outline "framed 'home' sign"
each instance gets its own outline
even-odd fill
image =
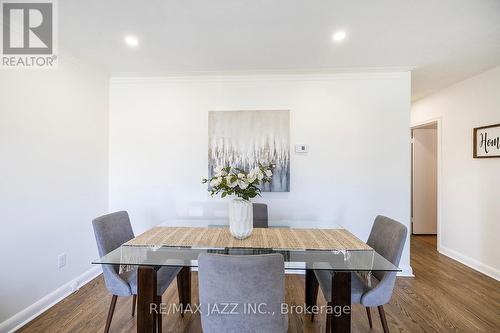
[[[473,155],[474,158],[500,158],[500,124],[493,125],[487,126],[482,127],[474,128],[473,135],[474,146]]]

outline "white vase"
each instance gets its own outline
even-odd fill
[[[230,232],[235,238],[240,239],[244,239],[250,236],[253,230],[253,207],[251,202],[247,200],[237,198],[230,201],[229,206],[229,220]]]

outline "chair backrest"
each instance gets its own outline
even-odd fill
[[[267,205],[262,203],[253,203],[253,227],[256,228],[267,228],[268,226],[268,212]]]
[[[92,223],[97,244],[99,254],[101,257],[106,255],[134,237],[134,235],[128,213],[124,211],[117,212],[101,216],[94,219]],[[111,265],[102,265],[105,282],[108,291],[115,295],[122,296],[127,296],[131,294],[130,285],[122,279],[118,273],[118,267]]]
[[[202,328],[204,333],[225,332],[286,332],[288,325],[287,315],[281,313],[281,306],[285,302],[284,279],[284,260],[282,254],[250,255],[233,255],[201,254],[198,259],[199,279],[199,295],[200,299]],[[228,305],[224,312],[221,310]]]
[[[370,235],[366,243],[373,248],[378,253],[384,257],[394,265],[398,266],[401,258],[407,235],[407,228],[402,224],[394,220],[384,216],[379,215],[375,219]],[[385,272],[373,272],[373,275],[380,280],[386,275]]]

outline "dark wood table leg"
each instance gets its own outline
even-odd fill
[[[307,269],[306,271],[305,282],[305,302],[307,309],[311,310],[313,306],[317,304],[317,298],[319,285],[318,281],[314,272],[315,271],[311,269]],[[314,313],[312,313],[311,316],[311,320],[315,319],[314,318]]]
[[[334,272],[332,277],[331,300],[332,300],[331,304],[333,308],[333,312],[331,318],[331,327],[333,332],[338,333],[351,333],[351,272]]]
[[[143,266],[139,266],[137,274],[138,293],[137,316],[137,333],[151,333],[156,331],[156,315],[154,309],[156,307],[157,299],[157,270],[153,267]],[[161,309],[155,309],[159,312]]]
[[[184,316],[184,313],[187,306],[190,306],[191,300],[191,272],[190,267],[182,267],[181,271],[178,273],[177,278],[178,293],[179,297],[179,302],[181,306],[181,316]]]

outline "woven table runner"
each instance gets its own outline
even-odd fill
[[[201,227],[155,227],[124,244],[131,246],[149,246],[154,247],[159,246],[225,248],[253,248],[270,249],[309,250],[372,250],[369,246],[345,229],[305,229],[283,228],[254,228],[251,236],[243,240],[236,239],[230,233],[229,228]]]

